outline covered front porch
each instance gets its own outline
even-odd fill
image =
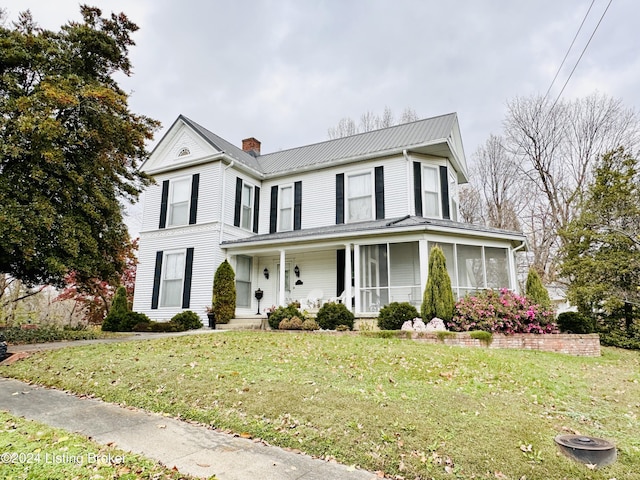
[[[266,315],[268,309],[296,301],[300,303],[300,309],[313,312],[329,301],[343,302],[357,317],[375,317],[382,307],[392,302],[408,302],[419,309],[427,279],[429,252],[434,245],[440,246],[445,254],[455,296],[461,297],[468,293],[485,288],[517,288],[513,252],[523,246],[524,239],[516,234],[488,235],[485,230],[451,232],[451,223],[436,229],[432,223],[413,222],[408,225],[390,221],[362,223],[359,229],[354,226],[338,226],[333,230],[290,232],[265,235],[222,243],[236,272],[237,315]]]

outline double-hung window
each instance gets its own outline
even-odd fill
[[[372,173],[369,172],[348,175],[347,180],[347,222],[353,222],[373,220],[374,203]]]
[[[278,198],[279,204],[278,223],[278,231],[289,231],[293,230],[293,216],[294,212],[293,203],[293,185],[286,185],[280,187]]]
[[[248,184],[244,183],[242,188],[241,219],[241,227],[248,230],[252,230],[253,214],[253,203],[254,191],[253,186]]]
[[[439,173],[437,167],[423,165],[422,172],[423,216],[428,217],[440,217],[440,203],[439,180]]]
[[[177,252],[166,252],[163,261],[161,295],[161,306],[166,307],[171,307],[180,306],[182,302],[183,285],[185,270],[185,251],[179,251]]]
[[[169,202],[168,223],[169,226],[177,226],[189,224],[189,203],[191,192],[191,178],[187,177],[171,181],[170,186]]]

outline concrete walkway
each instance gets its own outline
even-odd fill
[[[327,462],[258,442],[218,432],[211,429],[140,410],[124,408],[95,399],[80,398],[57,390],[30,385],[16,380],[0,377],[0,409],[15,415],[38,421],[54,427],[85,435],[102,444],[114,443],[117,448],[139,454],[159,462],[170,468],[175,467],[182,473],[205,478],[215,475],[219,480],[242,480],[258,478],[262,480],[369,480],[377,478],[375,474],[339,464]],[[50,344],[34,345],[34,350],[56,348]],[[9,352],[25,351],[25,346],[10,347]],[[69,342],[75,345],[95,341]],[[63,347],[60,343],[56,343],[57,348]],[[0,367],[0,376],[4,367]]]

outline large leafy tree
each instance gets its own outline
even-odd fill
[[[0,239],[0,271],[27,283],[62,285],[67,274],[73,271],[78,284],[93,282],[97,279],[116,282],[126,266],[129,238],[122,216],[122,201],[134,202],[149,179],[137,170],[137,166],[147,155],[145,144],[158,126],[157,121],[129,112],[127,94],[122,91],[114,79],[114,74],[131,75],[128,48],[134,44],[130,35],[139,28],[123,14],[103,18],[100,9],[82,5],[82,22],[70,22],[56,32],[40,29],[27,10],[12,27],[0,26]]]
[[[634,305],[640,304],[640,189],[638,174],[638,161],[624,149],[620,148],[604,155],[596,169],[594,181],[589,186],[580,213],[563,232],[564,245],[561,272],[570,282],[568,296],[577,305],[581,312],[592,317],[597,313],[608,313],[612,319],[618,315],[624,318],[624,326],[628,329],[633,323]]]

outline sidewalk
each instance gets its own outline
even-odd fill
[[[215,474],[219,480],[243,480],[259,478],[265,480],[368,480],[377,478],[375,474],[339,464],[327,462],[272,446],[222,433],[203,427],[144,411],[124,408],[95,399],[80,398],[57,390],[34,386],[16,380],[0,377],[0,410],[90,437],[95,441],[102,444],[114,443],[117,448],[146,456],[171,468],[175,467],[182,473],[206,478]],[[57,348],[52,344],[41,344],[38,349]],[[8,351],[25,351],[24,346],[16,346]],[[69,342],[76,345],[95,341]]]

